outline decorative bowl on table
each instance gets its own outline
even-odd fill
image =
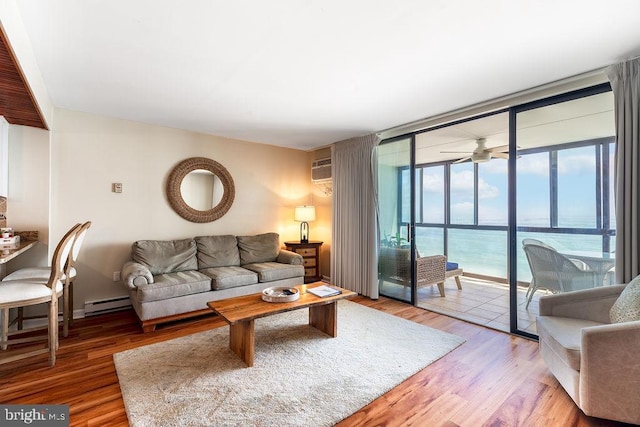
[[[299,298],[300,294],[298,289],[289,287],[271,287],[262,291],[262,300],[269,302],[290,302],[295,301]]]

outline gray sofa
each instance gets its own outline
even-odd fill
[[[144,332],[151,332],[160,323],[208,313],[206,302],[259,292],[271,286],[294,286],[304,284],[303,259],[301,255],[280,248],[278,233],[268,233],[253,236],[201,236],[190,239],[165,241],[147,240],[136,241],[132,246],[132,260],[125,263],[120,274],[129,292],[131,302],[141,322]]]

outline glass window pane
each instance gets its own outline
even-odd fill
[[[423,223],[429,223],[444,224],[445,219],[444,208],[444,166],[438,166],[436,167],[426,167],[422,169],[422,182],[423,186],[422,193],[423,213]]]
[[[474,175],[472,162],[465,162],[467,163],[451,164],[450,189],[450,212],[451,218],[450,222],[453,224],[474,224]]]
[[[596,219],[596,154],[594,146],[576,148],[557,151],[558,173],[558,227],[575,228],[595,228],[597,224]]]
[[[521,226],[531,226],[550,227],[550,205],[549,156],[548,152],[542,152],[533,154],[521,155],[517,162],[517,223]]]
[[[478,164],[478,225],[507,225],[508,221],[508,195],[507,186],[508,180],[507,176],[508,164],[507,160],[503,159],[494,159],[489,162]]]
[[[459,264],[461,268],[468,272],[495,277],[507,278],[507,231],[449,229],[448,234],[448,260]]]
[[[415,231],[416,245],[417,250],[420,256],[427,256],[431,255],[444,254],[444,232],[443,228],[425,227],[416,227]]]
[[[410,222],[411,220],[410,208],[411,204],[411,198],[410,190],[411,192],[410,177],[410,169],[403,169],[401,172],[401,212],[401,222],[406,223]]]

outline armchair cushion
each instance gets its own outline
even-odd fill
[[[253,263],[272,262],[276,260],[280,251],[279,242],[279,235],[276,233],[267,233],[253,236],[237,236],[241,265],[249,264]]]
[[[459,267],[458,263],[447,261],[446,262],[446,271],[450,271],[458,269]]]
[[[583,328],[602,325],[601,323],[587,320],[563,317],[543,316],[537,317],[537,330],[541,340],[546,341],[556,355],[561,359],[572,369],[576,371],[580,371],[582,333]]]
[[[611,308],[610,313],[610,319],[612,323],[616,323],[634,321],[640,320],[640,275],[629,282]]]

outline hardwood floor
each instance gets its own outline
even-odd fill
[[[432,364],[340,423],[340,427],[361,426],[621,426],[625,424],[587,417],[579,410],[553,377],[548,372],[538,353],[536,342],[437,314],[386,298],[375,301],[362,297],[357,297],[352,301],[464,337],[466,341],[462,346]],[[56,366],[49,369],[46,356],[0,366],[0,404],[70,404],[71,426],[124,426],[128,424],[112,357],[117,352],[226,325],[219,317],[209,316],[162,326],[152,333],[143,334],[132,310],[74,321],[69,337],[61,339]]]

